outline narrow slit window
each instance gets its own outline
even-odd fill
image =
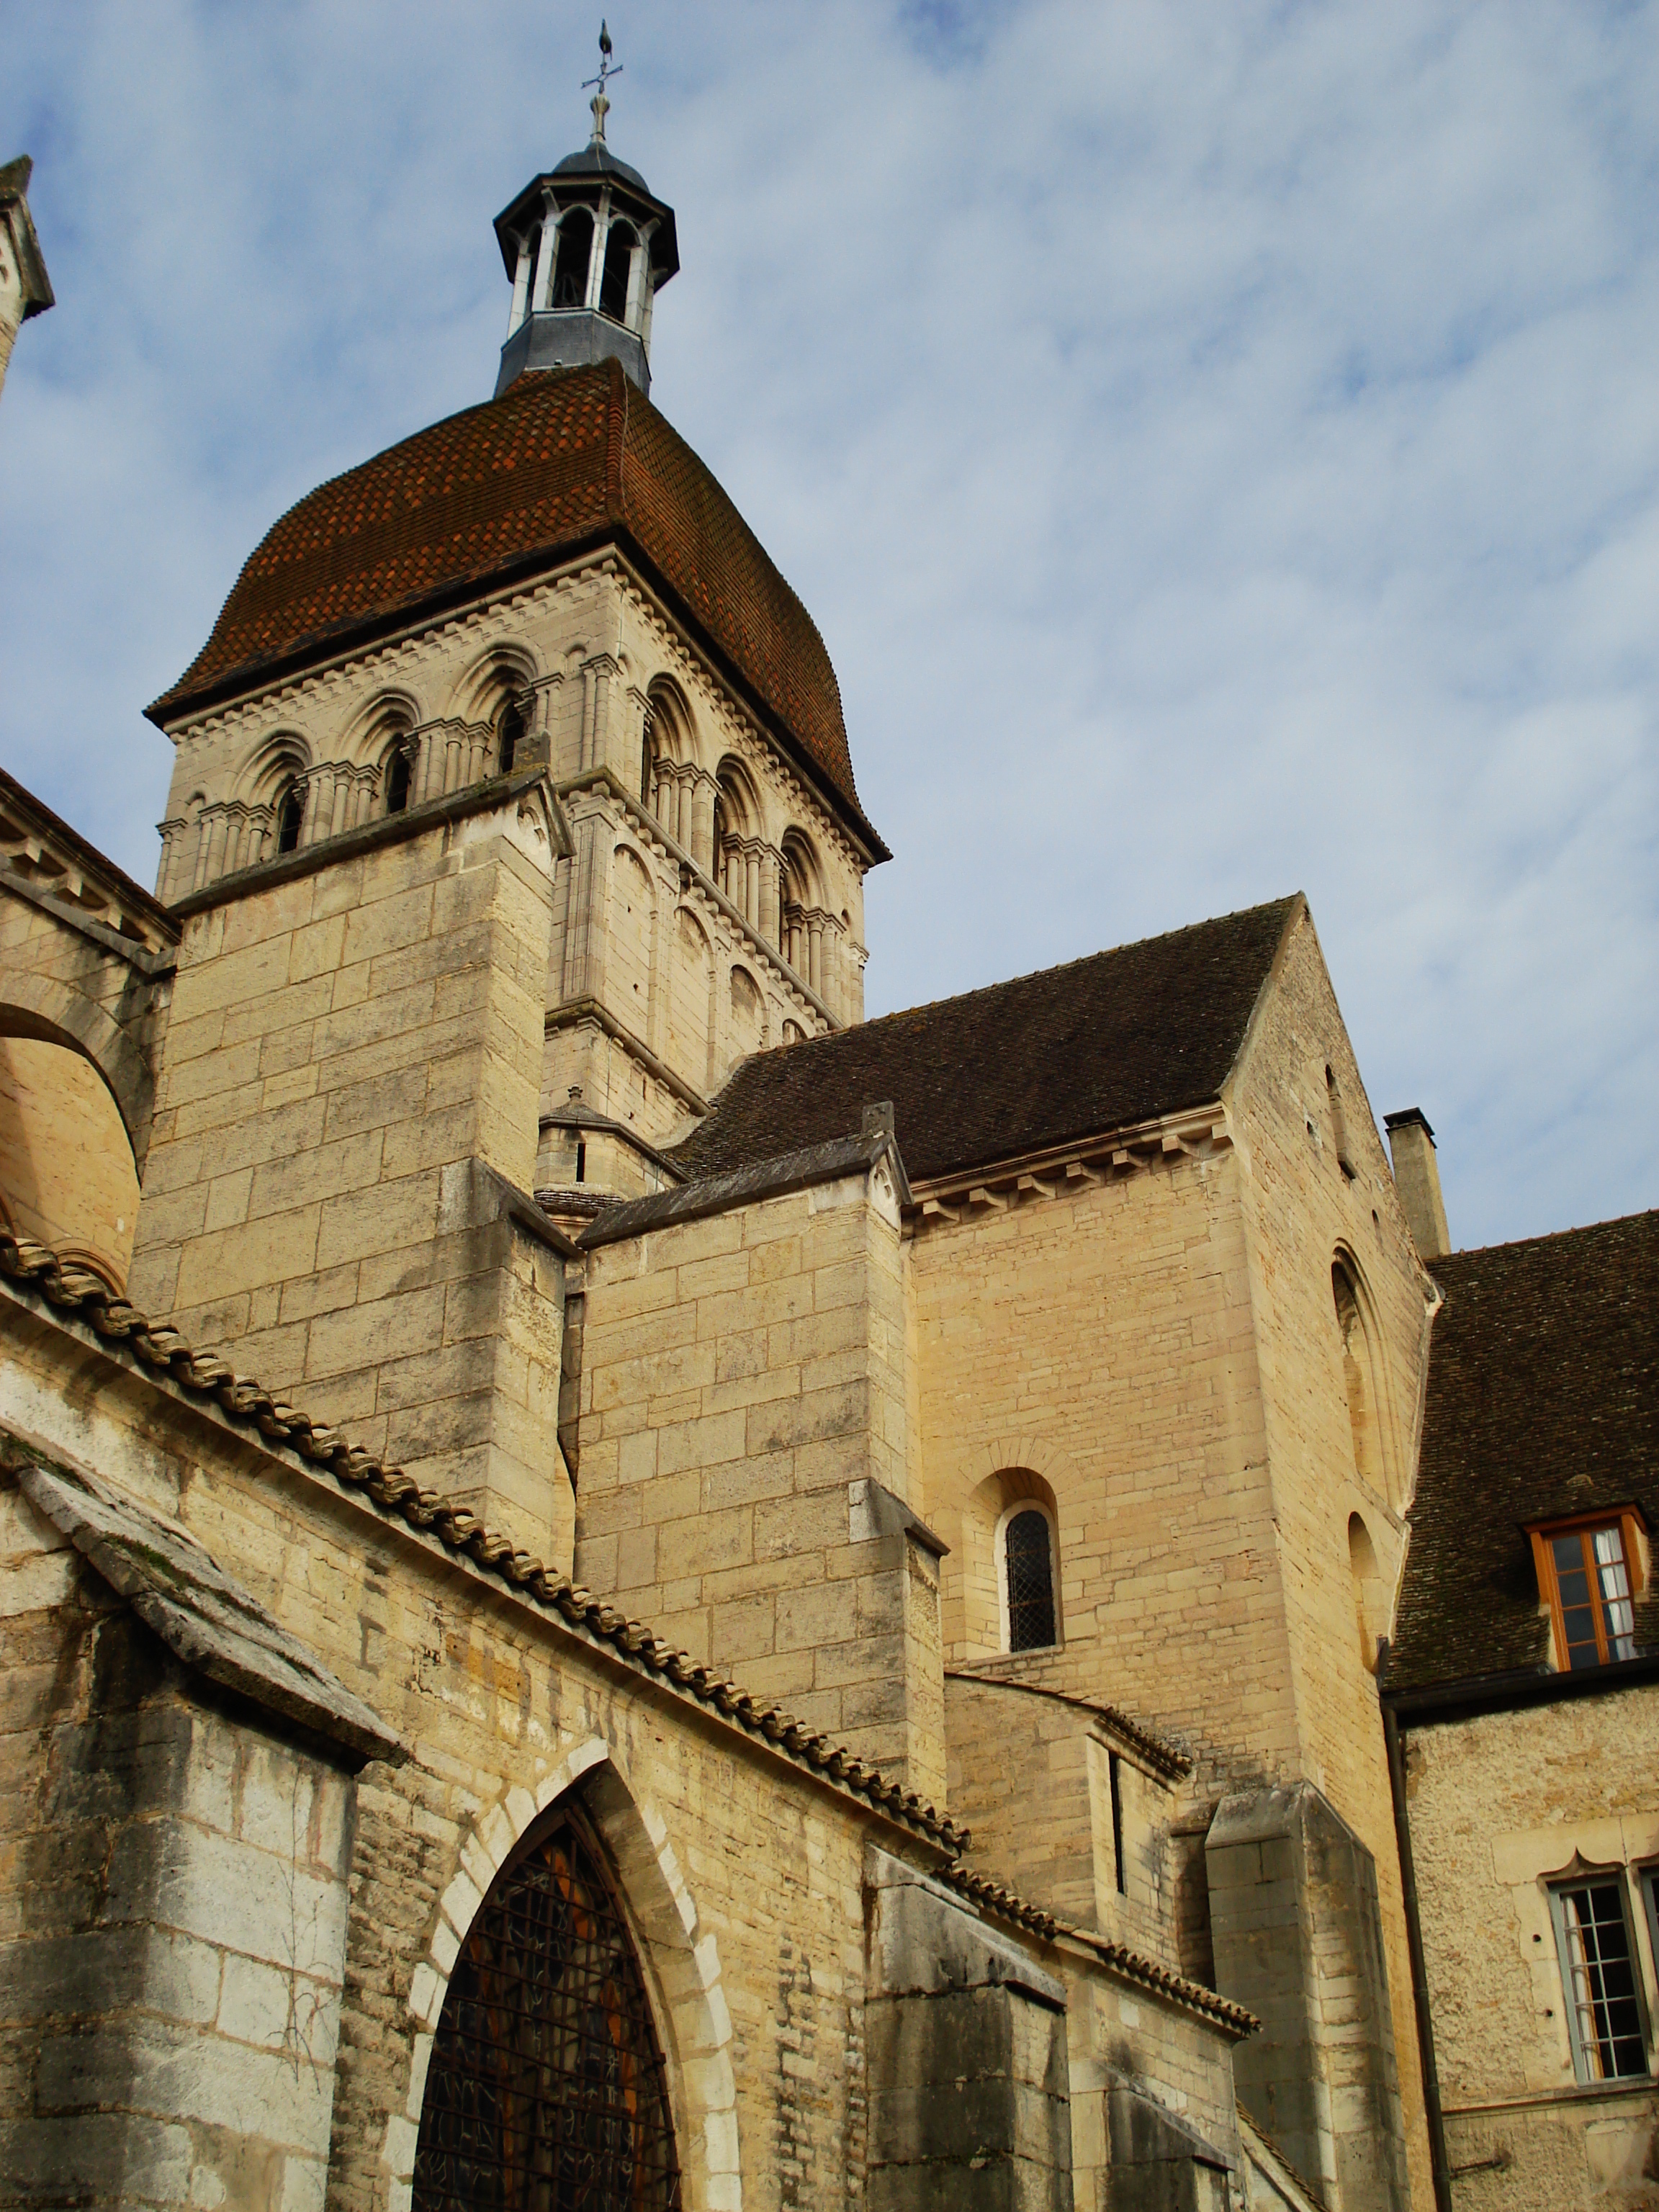
[[[1009,1649],[1015,1652],[1052,1646],[1056,1641],[1052,1532],[1047,1516],[1034,1507],[1017,1512],[1007,1523],[1005,1534],[1005,1561]]]
[[[1646,2075],[1648,2067],[1634,1950],[1621,1881],[1617,1876],[1553,1888],[1551,1897],[1576,2074],[1582,2082]]]
[[[1125,1861],[1120,1756],[1116,1752],[1109,1752],[1109,1772],[1115,1884],[1119,1895],[1127,1895],[1127,1874]]]
[[[292,852],[298,848],[303,817],[303,789],[296,783],[290,783],[285,790],[279,804],[277,823],[277,849],[279,855]]]
[[[410,764],[407,749],[400,745],[392,756],[390,765],[387,796],[387,811],[389,815],[406,811],[409,802],[410,781]]]

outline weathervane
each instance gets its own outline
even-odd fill
[[[623,64],[612,64],[611,59],[613,46],[606,21],[603,18],[599,39],[601,58],[600,71],[594,79],[585,81],[582,89],[597,87],[591,106],[593,120],[592,143],[605,143],[605,121],[610,105],[605,88],[609,78],[623,72]]]

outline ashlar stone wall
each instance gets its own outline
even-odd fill
[[[1078,1702],[1010,1681],[992,1681],[953,1673],[945,1680],[951,1816],[971,1831],[971,1862],[1073,1927],[1097,1932],[1182,1972],[1178,1884],[1187,1870],[1184,1851],[1171,1830],[1193,1809],[1183,1772],[1154,1764],[1142,1741]]]
[[[0,1604],[6,1656],[0,1688],[0,2205],[157,2203],[322,2212],[340,2014],[354,1807],[349,1776],[321,1755],[194,1693],[182,1667],[21,1493],[14,1474],[0,1474]]]
[[[874,1906],[870,1850],[924,1875],[942,1856],[926,1838],[659,1680],[595,1633],[572,1626],[331,1478],[109,1347],[84,1323],[19,1304],[8,1294],[8,1361],[0,1370],[0,1422],[66,1468],[95,1466],[106,1485],[182,1526],[408,1748],[405,1765],[368,1764],[359,1778],[326,2197],[330,2212],[406,2208],[432,2042],[451,1970],[483,1896],[543,1811],[576,1790],[603,1838],[633,1923],[662,2041],[687,2205],[697,2212],[859,2203],[874,2164],[898,2165],[874,2117],[868,1952]],[[1229,2036],[1099,1959],[1074,1966],[1100,2015],[1077,2049],[1094,2076],[1094,2139],[1104,2142],[1105,2066],[1216,2124],[1230,2094]],[[935,2082],[930,2121],[961,2184],[950,2201],[967,2208],[1000,2205],[1001,2148],[1041,2138],[1045,2187],[1020,2199],[1061,2211],[1069,2178],[1053,2058],[1020,2047],[1009,2067]],[[964,1961],[964,1987],[1036,1986],[1052,2046],[1055,1957],[958,1895],[949,1902],[951,1956]],[[77,1632],[59,1585],[31,1586],[48,1674]],[[215,2027],[240,2027],[191,1998],[195,2065],[208,2092],[222,2081]],[[256,2212],[315,2202],[263,2172],[233,2197]],[[927,1960],[898,1961],[876,1988],[885,1997],[922,1988]],[[307,1849],[331,1850],[329,1825],[308,1814]],[[234,1888],[228,1881],[204,1893],[222,1911]],[[180,2077],[162,2073],[149,2086],[171,2098]],[[161,2201],[183,2201],[170,2167]],[[1030,2138],[1033,2096],[1048,2116]]]
[[[1649,2035],[1659,2016],[1653,1934],[1638,1890],[1642,1870],[1659,1862],[1659,1690],[1648,1685],[1413,1727],[1405,1738],[1407,1802],[1448,2151],[1458,2203],[1477,2212],[1565,2212],[1659,2203],[1659,2093],[1651,2079],[1585,2087],[1576,2081],[1548,1889],[1553,1876],[1589,1869],[1625,1886]]]
[[[187,918],[158,1079],[155,1133],[138,1217],[131,1287],[135,1301],[331,1421],[350,1424],[365,1445],[469,1498],[535,1552],[568,1559],[572,1506],[556,1438],[563,1279],[550,1235],[527,1197],[536,1152],[545,963],[555,848],[562,836],[542,777],[534,770],[363,832],[357,850],[314,848],[234,886]]]
[[[960,1221],[925,1224],[907,1245],[914,1298],[922,1513],[948,1544],[943,1605],[947,1664],[971,1667],[1000,1651],[989,1541],[1010,1472],[1034,1474],[1053,1497],[1059,1543],[1060,1641],[1051,1650],[1018,1655],[1019,1678],[1080,1698],[1108,1701],[1182,1744],[1219,1778],[1243,1751],[1265,1769],[1296,1758],[1297,1722],[1289,1682],[1279,1555],[1271,1517],[1237,1164],[1224,1143],[1066,1184],[1062,1176],[1005,1205],[966,1209]],[[975,1588],[975,1561],[990,1586]]]
[[[1353,1522],[1364,1523],[1389,1607],[1397,1587],[1425,1385],[1432,1287],[1417,1257],[1310,916],[1296,921],[1243,1051],[1227,1103],[1237,1152],[1261,1411],[1297,1731],[1294,1772],[1314,1783],[1364,1846],[1375,1866],[1413,2196],[1427,2201],[1431,2180],[1396,1846],[1372,1662],[1387,1616],[1362,1624],[1364,1593],[1355,1578]],[[1358,1291],[1364,1337],[1352,1342],[1370,1424],[1356,1429],[1349,1363],[1332,1286],[1332,1265],[1340,1261]]]
[[[890,1174],[882,1166],[611,1243],[590,1253],[585,1273],[576,1571],[690,1650],[867,1755],[931,1802],[943,1802],[945,1782],[936,1547],[914,1528],[914,1480],[907,1413],[906,1318],[898,1203]]]

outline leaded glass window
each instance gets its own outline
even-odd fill
[[[1621,1881],[1616,1877],[1558,1887],[1551,1892],[1576,2072],[1582,2081],[1644,2075],[1648,2070],[1633,1947]]]
[[[1051,1527],[1044,1513],[1032,1507],[1013,1514],[1005,1528],[1005,1565],[1009,1650],[1017,1651],[1053,1645],[1056,1641]]]
[[[637,1957],[594,1838],[573,1811],[508,1863],[482,1905],[455,1964],[434,2044],[419,2133],[413,2193],[414,2212],[679,2212],[681,2194],[662,2057]]]

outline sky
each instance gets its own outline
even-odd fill
[[[609,141],[677,210],[683,267],[654,314],[652,397],[720,478],[817,621],[838,671],[861,799],[896,855],[867,884],[868,1011],[933,999],[1301,889],[1307,893],[1375,1113],[1419,1105],[1434,1126],[1455,1243],[1497,1243],[1659,1205],[1659,3],[1101,0],[618,3]],[[170,749],[141,712],[193,659],[243,561],[276,517],[317,483],[491,391],[510,295],[489,223],[528,178],[585,143],[598,17],[556,0],[1,3],[0,154],[35,157],[31,204],[59,304],[21,331],[0,405],[0,761],[143,882],[153,881]]]

